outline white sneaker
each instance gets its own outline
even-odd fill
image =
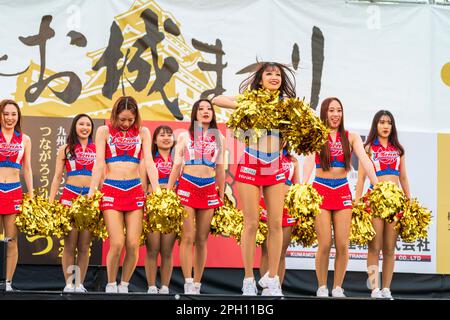
[[[168,287],[163,285],[159,290],[159,294],[169,294],[169,289]]]
[[[80,286],[76,286],[74,291],[80,293],[86,293],[87,291],[87,290],[84,286],[83,284],[78,285]]]
[[[393,298],[391,292],[389,288],[383,288],[381,291],[382,296],[383,298],[387,298],[393,300]]]
[[[187,294],[193,295],[198,294],[194,283],[192,282],[186,282],[184,285],[184,293]]]
[[[262,276],[258,282],[259,285],[264,289],[264,288],[268,288],[268,284],[269,272],[266,272],[263,277]]]
[[[371,298],[373,298],[378,299],[383,298],[381,290],[378,288],[376,288],[372,290],[371,294]]]
[[[150,294],[158,294],[158,288],[156,286],[152,285],[153,286],[149,286],[148,289],[147,293]]]
[[[321,288],[320,286],[316,292],[316,296],[319,297],[329,297],[329,292],[327,287],[325,286],[321,286]]]
[[[68,283],[68,285],[67,283],[63,290],[63,292],[74,292],[75,290],[75,288],[73,284],[72,283]]]
[[[5,283],[5,291],[9,292],[14,291],[12,287],[12,282],[8,281],[7,281]]]
[[[332,290],[332,297],[341,298],[342,298],[346,297],[344,293],[344,290],[340,287],[338,286]]]
[[[243,284],[242,291],[244,296],[256,296],[257,294],[257,290],[256,283],[254,279],[255,278],[246,278],[243,280]]]
[[[129,285],[125,285],[121,283],[121,284],[118,285],[118,293],[129,293],[128,286]]]
[[[106,285],[105,292],[106,293],[118,293],[118,288],[117,283],[109,283]]]
[[[201,284],[200,282],[196,282],[194,283],[197,294],[200,294]]]
[[[283,296],[282,289],[281,291],[281,286],[278,275],[272,278],[268,277],[267,280],[268,278],[267,285],[268,283],[269,294],[267,295],[274,296]]]
[[[269,296],[270,294],[270,290],[268,288],[264,288],[261,293],[262,296]]]

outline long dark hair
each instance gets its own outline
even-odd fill
[[[141,119],[138,107],[137,101],[133,97],[129,96],[122,96],[117,99],[115,103],[111,112],[110,121],[114,128],[118,128],[118,124],[119,120],[118,118],[119,114],[125,110],[129,110],[135,117],[134,126],[139,129],[141,125]]]
[[[0,116],[3,117],[3,112],[6,106],[6,105],[10,104],[15,106],[17,110],[18,116],[18,120],[15,126],[14,130],[20,133],[22,132],[21,129],[21,112],[18,103],[13,100],[9,99],[5,99],[0,102]]]
[[[211,122],[210,122],[208,130],[209,129],[218,129],[216,118],[216,114],[213,106],[211,101],[208,99],[198,99],[193,105],[191,115],[191,122],[189,127],[189,131],[191,136],[194,137],[195,123],[197,120],[197,113],[200,106],[200,103],[204,101],[210,104],[213,113]]]
[[[394,116],[390,111],[386,110],[379,110],[374,116],[369,134],[364,144],[364,147],[370,146],[377,139],[378,135],[378,123],[382,116],[387,116],[390,118],[392,126],[391,131],[389,135],[388,140],[400,153],[400,157],[404,155],[404,147],[399,143],[398,136]]]
[[[296,96],[296,85],[294,72],[288,67],[282,64],[275,62],[265,62],[260,64],[261,65],[257,71],[256,71],[243,81],[241,83],[239,87],[240,94],[241,93],[248,89],[253,90],[257,90],[262,88],[261,84],[263,72],[267,70],[271,70],[277,68],[280,70],[282,82],[280,88],[279,88],[281,96],[286,97],[292,98]]]
[[[196,139],[198,138],[194,135],[195,129],[195,123],[197,120],[197,113],[201,102],[205,101],[209,103],[212,109],[212,119],[209,125],[208,130],[215,138],[215,140],[220,149],[221,146],[220,133],[217,125],[215,109],[214,108],[211,101],[208,99],[198,99],[193,105],[191,115],[191,122],[189,127],[189,131],[191,138]]]
[[[171,134],[173,134],[173,131],[171,127],[165,125],[161,125],[156,128],[153,134],[152,141],[152,154],[153,158],[155,158],[158,151],[158,147],[157,146],[156,141],[158,134],[162,131]],[[170,152],[171,154],[175,145],[175,140],[174,143],[170,149]]]
[[[76,125],[79,119],[83,118],[81,117],[86,117],[90,120],[92,129],[89,135],[89,140],[93,140],[94,125],[93,120],[86,114],[77,114],[79,115],[75,116],[72,122],[69,133],[66,140],[67,145],[65,149],[65,159],[73,159],[76,157],[75,152],[75,148],[76,146],[79,142],[78,136],[76,130]]]
[[[321,105],[320,118],[325,125],[329,127],[330,125],[328,121],[328,112],[329,106],[332,101],[337,101],[340,105],[342,109],[342,116],[338,131],[340,135],[342,148],[344,153],[344,159],[346,172],[350,170],[351,154],[350,144],[344,126],[344,113],[343,106],[341,102],[338,98],[334,97],[329,97],[324,100]],[[322,147],[320,153],[320,162],[322,170],[326,171],[330,169],[330,155],[329,144],[327,141]]]

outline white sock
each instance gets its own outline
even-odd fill
[[[185,283],[193,283],[193,278],[185,278]]]
[[[128,286],[129,284],[129,282],[121,281],[120,285],[123,286]]]
[[[245,280],[243,281],[248,282],[253,282],[254,281],[254,277],[248,277],[243,279]]]
[[[109,283],[106,285],[113,286],[118,284],[115,282],[110,282],[112,283]]]

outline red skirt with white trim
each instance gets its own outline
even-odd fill
[[[179,180],[179,184],[177,189],[177,193],[180,199],[182,204],[189,207],[199,209],[210,209],[222,206],[223,204],[221,200],[215,187],[215,177],[207,178],[202,178],[189,175],[183,173]]]
[[[21,212],[22,197],[22,189],[20,181],[15,183],[0,183],[0,215],[17,214]]]
[[[283,169],[280,153],[278,152],[271,154],[252,149],[247,147],[244,154],[239,162],[235,176],[235,180],[241,182],[258,186],[268,186],[280,183],[285,183],[286,179],[285,173]]]
[[[140,179],[126,180],[114,180],[106,179],[103,184],[101,191],[104,194],[100,203],[100,210],[104,211],[107,210],[113,210],[125,212],[143,209],[146,197]]]
[[[347,209],[352,209],[352,196],[347,179],[327,179],[316,177],[312,185],[323,198],[323,201],[320,207],[322,209],[333,211]]]

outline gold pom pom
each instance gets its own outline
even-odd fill
[[[237,108],[231,115],[227,123],[227,127],[233,130],[235,136],[238,140],[247,142],[248,144],[249,138],[252,142],[256,142],[265,132],[265,130],[276,129],[278,128],[281,115],[279,106],[280,102],[279,95],[279,91],[271,91],[263,89],[257,90],[247,90],[237,98]]]
[[[233,226],[232,232],[232,236],[235,238],[238,245],[241,245],[242,232],[244,228],[243,214],[239,211],[240,215],[236,215],[236,219]],[[255,244],[256,246],[260,246],[263,244],[267,237],[268,231],[268,227],[266,222],[260,220],[258,226],[258,228],[255,240]],[[261,216],[263,209],[260,205],[259,210]]]
[[[61,238],[69,234],[72,229],[73,217],[70,215],[68,207],[64,206],[60,202],[55,200],[53,203],[50,203],[50,212],[51,212],[54,225],[54,228],[52,232],[53,235]]]
[[[99,219],[98,224],[91,229],[92,237],[98,239],[102,240],[102,241],[108,238],[108,234],[105,221],[103,215],[101,214]]]
[[[234,223],[234,229],[231,231],[233,232],[232,235],[235,239],[238,245],[242,244],[241,243],[241,239],[242,233],[244,227],[243,218],[243,214],[238,216],[237,215],[237,219]]]
[[[103,195],[98,189],[94,194],[92,198],[88,198],[87,196],[80,195],[73,201],[72,206],[69,210],[69,215],[73,216],[74,222],[74,226],[79,230],[87,230],[91,232],[94,238],[98,238],[103,240],[107,238],[108,236],[103,216],[100,210],[100,201]]]
[[[256,246],[260,246],[263,244],[267,237],[268,233],[268,226],[266,222],[260,221],[259,220],[258,232],[257,230],[256,241]]]
[[[407,202],[406,208],[395,227],[404,242],[414,242],[421,237],[422,239],[427,238],[428,232],[428,228],[431,223],[431,211],[420,204],[416,198],[412,198],[410,202]]]
[[[301,223],[303,222],[299,219],[293,227],[291,234],[291,239],[290,237],[291,242],[302,246],[303,247],[311,247],[315,244],[317,243],[317,235],[314,228],[304,226],[306,225]]]
[[[214,209],[214,214],[211,223],[210,233],[215,236],[221,235],[225,237],[229,237],[235,234],[237,227],[237,223],[242,222],[243,219],[241,211],[237,209],[233,203],[225,193],[223,204],[225,205]]]
[[[310,106],[303,100],[296,98],[283,99],[281,106],[282,114],[282,119],[280,122],[279,128],[284,141],[288,142],[289,150],[294,153],[306,155],[315,152],[320,152],[323,145],[328,139],[329,130],[323,123],[313,112]]]
[[[352,225],[351,229],[350,242],[359,245],[366,245],[375,237],[376,233],[373,227],[371,214],[366,210],[366,204],[362,198],[358,203],[355,202],[353,203],[352,216]]]
[[[398,221],[399,217],[398,215],[404,211],[406,203],[405,197],[403,191],[399,188],[397,184],[389,181],[383,181],[376,184],[373,190],[367,196],[370,208],[370,212],[372,215],[372,217],[379,217],[390,223]]]
[[[39,195],[39,191],[37,191],[34,198],[29,197],[28,193],[23,193],[23,201],[21,205],[21,213],[17,215],[15,223],[19,231],[27,235],[32,236],[36,235],[47,236],[51,236],[54,229],[52,215],[50,211],[48,200],[45,196]]]
[[[304,247],[309,247],[313,245],[317,242],[317,237],[315,229],[315,218],[320,212],[320,206],[323,199],[310,184],[293,184],[290,188],[285,198],[285,202],[284,206],[288,209],[289,215],[298,221],[294,226],[291,235],[291,241],[301,245]]]
[[[141,246],[145,245],[148,237],[148,235],[152,230],[149,229],[148,224],[146,218],[146,216],[144,216],[144,218],[142,222],[142,231],[140,239],[140,246]]]
[[[307,219],[311,218],[314,220],[316,216],[320,213],[320,206],[324,198],[318,194],[317,190],[314,189],[311,184],[292,184],[285,198],[284,207],[288,209],[290,216],[295,219]]]
[[[154,192],[147,197],[146,202],[146,223],[144,232],[157,231],[166,234],[174,232],[177,235],[178,239],[181,235],[182,226],[185,218],[187,217],[187,213],[181,204],[179,198],[173,190],[166,189],[162,189],[158,192]]]

